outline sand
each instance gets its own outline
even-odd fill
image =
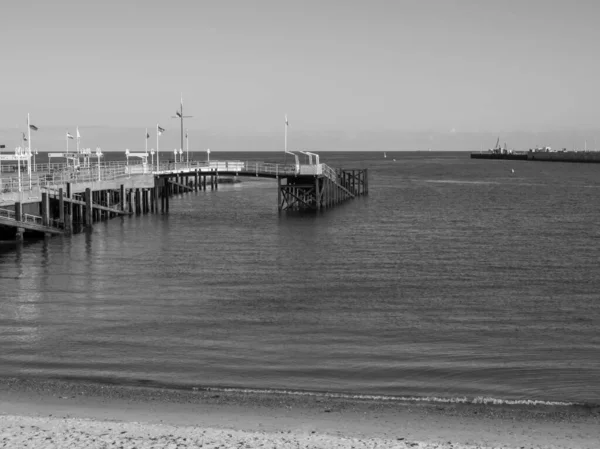
[[[184,391],[137,387],[108,386],[88,383],[5,379],[0,381],[0,448],[303,448],[520,448],[600,448],[600,410],[587,407],[469,406],[458,404],[428,404],[295,396],[276,394],[249,394],[237,392]]]

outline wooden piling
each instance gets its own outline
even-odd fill
[[[41,205],[42,209],[42,223],[45,227],[49,225],[49,202],[48,193],[43,191],[41,195],[42,199]]]
[[[124,186],[122,183],[120,186],[119,197],[120,205],[120,209],[123,211],[125,211],[125,191]]]
[[[278,201],[278,210],[281,211],[282,209],[282,202],[281,195],[282,197],[281,190],[281,178],[279,177],[277,177],[277,189],[278,197],[277,195]]]
[[[64,206],[63,187],[59,188],[59,219],[64,225],[64,218],[65,220],[64,213]]]
[[[66,234],[71,234],[73,229],[73,207],[71,202],[69,201],[66,205],[65,229]],[[71,183],[66,183],[66,197],[70,199],[72,198]]]
[[[86,187],[85,192],[86,211],[85,216],[85,223],[87,227],[92,228],[93,224],[93,213],[92,200],[91,189]]]

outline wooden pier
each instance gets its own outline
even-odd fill
[[[75,173],[66,169],[45,173],[37,172],[35,179],[22,179],[19,184],[20,191],[16,190],[14,180],[3,177],[1,181],[3,188],[0,194],[0,241],[9,237],[22,240],[25,232],[46,235],[68,234],[92,227],[95,222],[127,214],[169,213],[169,197],[176,194],[208,189],[215,190],[223,177],[263,177],[277,180],[278,210],[309,210],[316,211],[333,207],[358,196],[368,194],[368,169],[334,169],[324,164],[276,164],[256,162],[224,161],[213,161],[202,163],[163,164],[157,169],[140,164],[130,165],[91,166],[88,170]]]

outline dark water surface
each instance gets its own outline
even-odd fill
[[[369,167],[370,194],[320,214],[277,214],[276,185],[272,180],[251,179],[236,185],[221,185],[219,190],[186,194],[171,199],[170,214],[127,217],[96,224],[92,232],[0,247],[0,376],[88,379],[127,383],[145,380],[164,385],[323,391],[337,393],[453,398],[481,396],[509,400],[600,402],[600,165],[511,161],[470,160],[467,153],[388,153],[385,160],[382,153],[321,153],[322,161],[336,167]],[[274,159],[272,154],[223,154],[232,159]]]

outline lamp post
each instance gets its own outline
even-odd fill
[[[177,153],[178,153],[177,149],[175,149],[173,150],[174,154],[174,156],[175,170],[177,167]]]
[[[129,158],[129,149],[126,149],[125,152],[127,160],[127,166],[128,178],[130,178],[130,171],[128,162]]]
[[[179,151],[180,159],[179,158],[181,164],[183,161],[183,151],[180,147]]]
[[[150,150],[151,158],[151,166],[153,170],[154,168],[153,161],[153,157],[155,153],[154,149],[152,149]]]
[[[207,162],[210,163],[210,149],[207,149]]]
[[[22,148],[20,147],[16,147],[15,150],[15,155],[17,159],[18,177],[18,191],[21,192],[21,176],[20,159]]]
[[[100,159],[102,155],[101,148],[99,147],[96,148],[96,153],[98,161],[98,181],[102,180],[101,179],[101,170]]]
[[[32,188],[32,169],[31,165],[32,159],[32,151],[30,146],[29,145],[27,149],[27,154],[26,154],[28,158],[27,163],[28,169],[29,185],[29,189],[31,192]]]
[[[37,168],[35,158],[36,155],[38,155],[38,152],[37,147],[34,151],[33,162],[34,160],[33,164],[34,172],[37,172]]]
[[[187,165],[189,171],[189,142],[188,135],[188,131],[186,128],[186,153]]]

